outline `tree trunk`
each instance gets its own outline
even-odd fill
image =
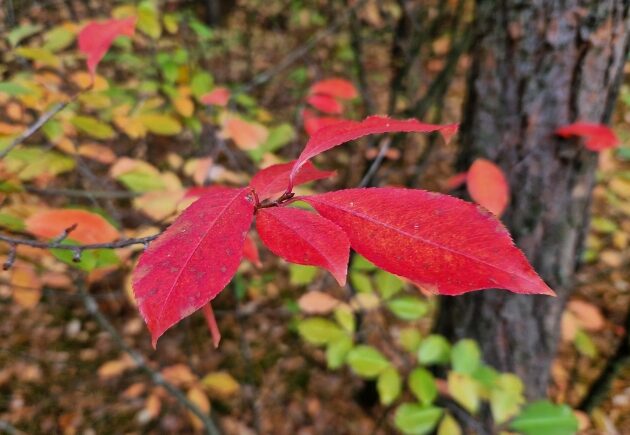
[[[609,122],[621,81],[629,42],[629,0],[478,0],[472,68],[461,134],[462,147],[458,165],[465,170],[475,157],[485,157],[498,163],[506,173],[512,193],[511,204],[502,219],[541,276],[557,293],[559,297],[523,296],[496,290],[477,292],[455,298],[443,298],[436,329],[452,339],[470,337],[479,341],[486,361],[500,370],[516,372],[525,382],[529,399],[546,396],[551,362],[556,353],[562,310],[572,290],[572,283],[588,227],[590,202],[598,155],[585,149],[578,140],[564,140],[554,136],[555,128],[578,120],[599,123]]]

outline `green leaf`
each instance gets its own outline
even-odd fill
[[[214,84],[214,80],[211,74],[204,71],[200,71],[195,73],[192,78],[190,85],[193,96],[198,99],[203,95],[209,92],[213,88]]]
[[[75,34],[63,26],[57,26],[52,29],[44,34],[44,42],[43,48],[44,48],[54,53],[61,51],[69,47],[73,43],[75,38]]]
[[[7,34],[7,39],[12,47],[16,47],[21,41],[39,32],[43,27],[42,25],[29,24],[25,24],[17,27]]]
[[[352,261],[351,269],[355,271],[360,271],[367,272],[372,271],[378,268],[372,263],[364,257],[359,254],[355,254]]]
[[[434,430],[444,411],[440,408],[430,406],[426,407],[416,404],[408,403],[404,403],[397,408],[394,420],[395,425],[402,433],[410,435],[421,435],[430,433]]]
[[[378,270],[375,275],[376,286],[377,290],[381,295],[383,299],[387,300],[399,292],[404,288],[404,282],[398,277],[388,272],[382,270]]]
[[[111,126],[93,117],[85,116],[76,116],[71,119],[71,123],[82,132],[96,139],[111,139],[115,137],[116,133]]]
[[[175,118],[169,115],[153,113],[145,113],[138,116],[138,118],[149,132],[159,135],[169,136],[176,135],[182,131],[182,124]]]
[[[399,396],[401,392],[401,385],[402,383],[401,378],[397,370],[392,365],[383,371],[379,376],[377,382],[377,390],[379,394],[381,404],[385,405],[389,405],[395,401]]]
[[[412,327],[413,328],[406,328],[401,330],[399,334],[398,340],[400,345],[407,351],[414,354],[418,352],[422,339],[422,337],[420,333],[417,329]]]
[[[577,433],[578,429],[578,423],[577,419],[570,408],[565,405],[556,405],[546,400],[532,403],[525,407],[521,414],[512,421],[509,427],[526,435],[569,435]]]
[[[373,293],[372,284],[369,276],[363,273],[357,272],[350,272],[350,282],[355,289],[359,293]]]
[[[265,153],[272,152],[284,146],[296,138],[296,134],[294,129],[289,123],[284,123],[269,130],[267,141],[257,148],[248,151],[251,158],[256,162],[260,161]]]
[[[59,260],[73,267],[89,272],[99,268],[116,265],[120,262],[115,250],[107,249],[87,250],[82,252],[79,262],[73,262],[74,252],[70,250],[52,249],[49,251]],[[76,245],[80,244],[72,240],[68,239],[69,240],[64,240],[64,244]]]
[[[140,171],[130,171],[118,176],[116,179],[130,190],[134,192],[141,192],[160,191],[165,189],[165,185],[163,180],[151,173]]]
[[[413,395],[421,402],[426,405],[432,404],[437,396],[438,392],[436,382],[434,376],[427,370],[423,368],[416,368],[409,374],[408,381],[409,387]]]
[[[476,381],[467,375],[449,371],[447,379],[448,390],[451,396],[463,407],[472,414],[474,414],[478,411],[480,403],[480,390]]]
[[[137,28],[142,32],[153,39],[159,39],[162,30],[158,12],[153,4],[149,1],[144,1],[138,7],[138,13]]]
[[[326,356],[327,364],[328,368],[333,369],[337,369],[341,367],[346,362],[346,358],[348,353],[353,346],[353,343],[351,338],[347,336],[343,336],[338,339],[329,343],[326,350]]]
[[[461,339],[452,347],[451,354],[451,363],[454,371],[465,374],[471,374],[475,372],[481,363],[481,353],[479,347],[475,341],[471,339]]]
[[[10,96],[26,95],[33,93],[33,91],[21,85],[11,82],[0,82],[0,93],[4,93]]]
[[[520,378],[514,374],[506,373],[498,376],[494,387],[491,391],[489,400],[493,418],[496,423],[501,424],[505,422],[517,414],[525,399],[523,395],[524,386]]]
[[[574,344],[579,353],[587,357],[592,359],[597,357],[597,349],[594,343],[588,334],[581,330],[578,330],[575,335]]]
[[[457,421],[451,415],[447,413],[441,421],[437,431],[437,435],[461,435],[462,431]]]
[[[347,363],[356,374],[362,377],[370,379],[377,376],[390,366],[389,361],[376,349],[367,345],[360,345],[353,348],[347,355]]]
[[[445,364],[449,362],[450,352],[450,343],[441,335],[432,334],[423,340],[418,351],[418,360],[423,364],[431,365],[432,364]]]
[[[61,66],[61,62],[60,58],[50,51],[42,47],[20,47],[14,50],[17,55],[33,61],[36,61],[40,63],[50,67],[57,68]]]
[[[9,214],[4,213],[0,213],[0,226],[8,229],[12,231],[24,231],[25,227],[23,220],[19,218]]]
[[[336,320],[343,329],[350,334],[354,334],[356,326],[355,323],[355,317],[353,312],[347,307],[342,306],[334,310],[334,315]]]
[[[346,335],[336,324],[329,320],[318,317],[312,317],[299,322],[297,326],[299,334],[301,335],[303,339],[312,344],[319,345],[327,344],[338,340]]]
[[[472,374],[473,379],[479,382],[484,389],[489,391],[494,388],[498,379],[500,375],[496,370],[489,366],[481,364]]]
[[[289,264],[290,282],[291,284],[297,286],[308,284],[312,281],[318,272],[318,268],[312,266],[308,266],[293,264]]]
[[[427,304],[422,300],[413,296],[402,296],[391,300],[387,304],[388,308],[400,319],[409,321],[416,320],[426,315],[429,309]]]
[[[72,170],[75,166],[75,160],[57,152],[33,147],[26,147],[19,149],[14,149],[6,156],[4,162],[9,172],[17,173],[20,180],[31,180],[43,174],[56,175]]]

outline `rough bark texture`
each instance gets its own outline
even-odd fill
[[[456,298],[444,298],[437,329],[451,338],[472,337],[480,342],[487,362],[500,369],[515,372],[524,379],[529,398],[546,396],[550,364],[555,355],[559,336],[561,312],[572,289],[572,281],[579,259],[588,223],[590,201],[598,155],[584,149],[577,140],[561,140],[552,134],[557,127],[574,121],[607,122],[613,109],[621,80],[629,41],[629,0],[478,0],[472,70],[461,135],[462,149],[459,165],[468,167],[473,158],[482,156],[497,162],[507,174],[512,192],[511,204],[503,220],[538,272],[558,294],[558,298],[524,296],[493,290],[478,292]]]

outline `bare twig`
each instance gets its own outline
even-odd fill
[[[376,105],[371,95],[367,79],[365,67],[363,61],[363,41],[361,35],[361,25],[357,16],[356,10],[352,10],[350,18],[350,31],[352,51],[354,55],[354,62],[355,64],[360,93],[366,109],[367,114],[374,114],[376,111]]]
[[[91,191],[72,189],[68,189],[62,188],[58,189],[48,188],[44,189],[33,186],[26,186],[25,189],[27,192],[42,196],[60,196],[69,197],[92,198],[123,199],[131,199],[140,196],[141,194],[136,192],[118,191]]]
[[[323,40],[327,37],[336,33],[347,20],[351,17],[352,13],[362,7],[368,0],[360,0],[352,7],[348,9],[343,13],[326,28],[318,32],[309,38],[305,43],[289,53],[280,61],[272,67],[261,73],[256,75],[248,84],[241,88],[241,92],[249,92],[255,88],[267,82],[284,70],[300,59],[313,49]]]
[[[80,275],[75,281],[79,295],[86,309],[96,320],[103,329],[107,331],[118,346],[131,357],[139,369],[145,372],[155,384],[162,387],[183,406],[200,419],[204,426],[206,433],[210,435],[220,435],[220,431],[210,416],[202,411],[198,406],[193,403],[176,387],[169,382],[158,372],[152,369],[147,363],[143,355],[129,346],[104,314],[100,310],[97,302],[88,292],[83,279]]]
[[[365,173],[358,187],[368,187],[371,183],[376,173],[382,164],[384,158],[390,147],[392,140],[389,136],[383,140],[381,144],[377,155]]]
[[[41,115],[36,121],[19,135],[5,148],[0,151],[0,159],[4,158],[12,150],[38,131],[43,125],[77,98],[78,94],[74,94],[72,97],[65,101],[57,103],[49,110]]]

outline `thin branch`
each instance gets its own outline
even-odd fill
[[[376,105],[371,95],[367,79],[365,67],[363,61],[363,56],[364,52],[363,47],[363,40],[361,34],[361,25],[356,13],[356,10],[352,10],[350,17],[350,28],[351,44],[358,82],[359,86],[359,90],[368,115],[376,112]]]
[[[377,155],[365,173],[361,181],[358,186],[361,188],[370,186],[372,181],[374,177],[381,165],[387,152],[389,151],[391,143],[392,142],[391,137],[388,137],[383,140],[381,144]]]
[[[80,277],[75,280],[79,295],[87,311],[93,316],[103,329],[107,331],[118,346],[131,357],[137,366],[148,375],[155,384],[164,388],[175,399],[197,417],[201,420],[208,435],[220,435],[220,431],[210,416],[202,411],[197,405],[192,402],[176,387],[165,379],[162,375],[151,368],[147,363],[143,355],[129,346],[104,314],[100,310],[97,302],[87,291],[83,278]]]
[[[284,70],[300,59],[313,49],[323,40],[327,37],[336,33],[347,20],[351,17],[352,13],[362,7],[368,0],[359,0],[354,6],[348,9],[343,13],[326,28],[318,32],[308,39],[305,43],[289,53],[280,61],[276,65],[257,75],[247,84],[241,88],[241,92],[249,92],[255,88],[267,82]]]
[[[82,252],[87,250],[106,249],[118,249],[138,244],[146,245],[157,238],[161,233],[139,238],[122,239],[117,241],[105,243],[98,243],[79,245],[64,244],[61,240],[57,242],[53,241],[47,242],[29,239],[13,237],[2,234],[0,234],[0,241],[6,242],[10,245],[22,245],[40,249],[56,249],[67,250],[77,252]]]
[[[30,193],[42,196],[61,196],[68,197],[91,198],[122,199],[131,199],[140,196],[141,194],[136,192],[120,191],[90,191],[74,189],[68,189],[62,188],[58,189],[48,188],[44,189],[33,186],[25,186],[25,190]]]
[[[0,151],[0,159],[4,158],[8,154],[16,147],[38,131],[43,125],[77,98],[78,94],[74,94],[71,98],[63,102],[56,103],[51,109],[41,115],[36,121],[13,140],[7,147]]]

